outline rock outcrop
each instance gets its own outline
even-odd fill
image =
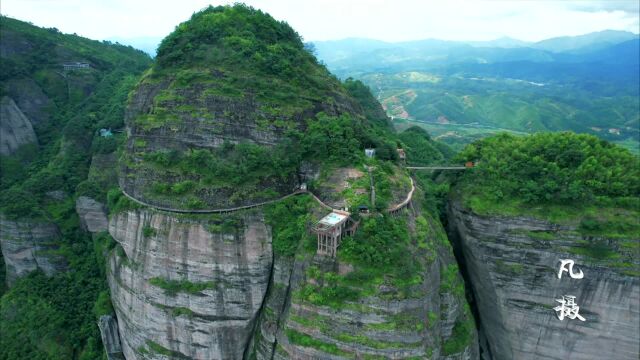
[[[320,296],[322,286],[337,276],[347,276],[357,270],[353,265],[329,258],[299,251],[294,259],[276,257],[271,286],[249,352],[249,357],[259,359],[349,359],[372,358],[396,359],[415,358],[472,360],[479,358],[477,338],[471,313],[464,295],[464,290],[451,249],[446,242],[442,228],[431,222],[432,227],[427,239],[423,239],[425,246],[415,250],[424,262],[424,271],[414,275],[422,280],[409,288],[400,289],[387,279],[378,282],[366,291],[367,295],[355,301],[347,301],[339,306],[323,305],[308,301],[303,294],[316,286],[321,286],[316,290]],[[364,278],[350,286],[355,288],[366,285],[371,279]],[[463,322],[470,325],[464,331],[458,330]],[[413,217],[409,214],[411,226],[415,226]],[[438,250],[429,254],[426,247]]]
[[[59,230],[55,224],[49,223],[9,220],[0,216],[0,243],[6,267],[6,279],[9,286],[18,278],[38,269],[50,276],[66,269],[66,262],[64,257],[57,252],[58,248],[57,240],[61,237]]]
[[[88,196],[79,196],[76,200],[76,211],[80,219],[80,224],[83,229],[92,233],[95,233],[108,230],[108,224],[107,209],[104,203]],[[110,189],[117,185],[117,159],[115,153],[107,154],[95,154],[92,159],[88,177],[88,181],[98,188],[105,189]]]
[[[79,196],[76,201],[76,211],[79,215],[81,227],[85,230],[94,233],[108,230],[107,210],[103,204],[91,198],[84,196]]]
[[[477,335],[465,297],[463,284],[444,233],[434,234],[435,225],[409,211],[398,213],[403,225],[396,225],[389,215],[379,217],[396,228],[382,242],[391,243],[399,232],[404,247],[395,254],[407,252],[411,268],[401,273],[394,264],[392,275],[379,271],[369,277],[365,268],[315,254],[315,238],[308,234],[312,223],[328,213],[313,200],[278,204],[212,216],[190,210],[226,209],[275,200],[292,193],[303,183],[330,182],[319,198],[331,200],[334,206],[357,206],[368,200],[370,183],[380,177],[380,199],[395,203],[405,199],[413,184],[404,171],[389,161],[380,160],[380,170],[369,177],[356,155],[351,168],[325,180],[320,174],[332,166],[313,155],[314,141],[298,146],[309,128],[339,120],[363,129],[332,146],[360,151],[360,138],[376,137],[359,102],[306,50],[298,35],[287,25],[243,4],[229,7],[211,7],[195,14],[162,42],[154,66],[143,77],[130,97],[125,116],[127,139],[120,158],[119,185],[128,197],[120,197],[118,210],[128,206],[129,196],[146,204],[110,215],[109,232],[119,244],[109,256],[108,277],[123,353],[127,359],[295,359],[402,358],[419,357],[473,360],[478,359]],[[364,280],[348,279],[358,291],[339,288],[352,296],[343,309],[308,300],[309,291],[356,271]],[[324,137],[324,132],[315,129],[308,137]],[[166,212],[152,210],[153,206],[165,208]],[[380,143],[394,143],[381,138]]]
[[[0,100],[0,117],[2,120],[0,123],[0,154],[7,156],[12,154],[16,151],[23,145],[37,143],[37,138],[32,125],[30,121],[11,98],[4,96]]]
[[[116,318],[110,315],[102,315],[97,323],[100,330],[102,342],[104,346],[107,356],[107,360],[123,360],[125,359],[123,354],[118,331],[118,327]]]
[[[638,359],[640,352],[640,340],[637,335],[640,331],[640,278],[613,266],[610,260],[595,260],[585,255],[584,249],[593,241],[609,241],[607,240],[581,237],[575,226],[561,225],[524,217],[491,217],[479,216],[454,201],[449,208],[450,231],[462,253],[478,307],[481,331],[488,343],[482,358],[499,360],[520,359]],[[585,321],[565,319],[561,322],[553,309],[564,295],[573,295]],[[572,279],[565,273],[560,280],[557,276],[560,266],[560,259],[572,259],[585,276],[581,279]],[[636,270],[639,266],[637,255],[634,260]]]
[[[56,108],[54,102],[45,94],[40,86],[32,78],[21,78],[19,79],[12,79],[6,82],[6,90],[8,95],[13,99],[24,114],[28,117],[32,124],[37,130],[40,125],[46,125],[50,119],[50,115]]]
[[[266,293],[272,265],[271,233],[259,212],[247,213],[235,218],[220,219],[212,218],[189,219],[143,210],[133,210],[113,215],[108,230],[121,247],[110,255],[108,276],[113,304],[117,315],[120,336],[124,354],[127,359],[156,358],[166,355],[176,358],[211,359],[241,359],[252,334],[254,324]]]
[[[175,172],[159,171],[145,160],[145,155],[156,152],[180,154],[195,149],[219,150],[224,144],[252,143],[266,147],[271,147],[281,142],[287,129],[293,127],[302,130],[306,124],[301,119],[308,119],[321,112],[333,115],[356,112],[352,103],[344,94],[336,93],[334,102],[331,106],[318,102],[305,111],[288,116],[266,112],[262,109],[271,106],[261,102],[248,92],[241,98],[217,95],[214,89],[224,86],[228,75],[217,70],[197,75],[208,80],[206,84],[192,83],[185,87],[179,79],[163,81],[145,79],[136,90],[127,108],[125,120],[129,128],[129,136],[127,144],[127,161],[121,171],[120,186],[129,194],[150,204],[173,208],[189,207],[188,201],[177,201],[153,194],[153,184],[164,183],[174,184],[183,181],[201,182],[202,178]],[[269,178],[261,179],[240,197],[236,188],[219,188],[211,186],[194,192],[194,196],[206,208],[231,208],[273,199],[293,192],[299,185],[297,177],[292,174],[283,180]],[[280,122],[288,122],[287,127],[275,126]],[[270,195],[261,195],[266,189]],[[164,121],[156,120],[164,116]],[[162,115],[167,112],[171,115]]]

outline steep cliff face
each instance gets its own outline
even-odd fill
[[[116,319],[110,315],[104,315],[99,318],[98,324],[100,331],[102,340],[108,360],[123,360],[124,356],[122,352],[122,347],[120,341]]]
[[[7,156],[12,154],[16,151],[23,145],[37,143],[37,138],[30,121],[10,97],[4,96],[0,100],[0,116],[2,119],[0,126],[0,154]]]
[[[94,233],[107,230],[108,226],[107,211],[103,203],[98,202],[91,198],[84,196],[80,196],[76,201],[76,211],[80,218],[80,223],[82,228],[87,231]]]
[[[581,236],[575,225],[558,224],[526,217],[480,216],[467,209],[458,202],[452,202],[448,208],[450,231],[462,252],[477,304],[482,332],[489,344],[482,357],[486,359],[637,359],[640,353],[640,341],[637,336],[640,330],[640,281],[637,275],[638,259],[631,249],[618,249],[634,259],[631,267],[623,270],[613,264],[620,259],[602,260],[587,256],[589,248],[601,243],[616,244],[612,239]],[[565,319],[561,322],[553,309],[564,295],[573,295],[585,321]],[[560,280],[557,276],[560,266],[560,259],[572,259],[585,276],[581,279],[573,279],[565,272]]]
[[[164,355],[174,358],[213,359],[240,359],[250,339],[254,323],[266,293],[272,264],[271,233],[265,225],[260,212],[246,213],[234,218],[218,219],[192,219],[176,217],[144,210],[130,210],[113,216],[108,230],[121,247],[110,256],[108,273],[112,299],[117,316],[123,351],[127,359],[160,358]]]
[[[397,162],[396,145],[386,117],[364,85],[351,81],[343,87],[305,48],[300,38],[289,26],[243,4],[229,7],[210,7],[194,15],[161,43],[155,65],[146,73],[130,97],[126,114],[127,138],[121,158],[119,184],[124,193],[146,205],[122,211],[128,197],[115,198],[108,230],[119,245],[110,255],[108,276],[123,352],[127,359],[202,359],[397,358],[478,359],[477,336],[459,273],[441,226],[412,210],[391,216],[387,208],[404,201],[413,190],[413,182]],[[334,208],[355,208],[361,204],[376,213],[363,220],[363,233],[343,244],[345,257],[329,258],[316,254],[316,238],[310,234],[314,224]],[[218,215],[204,215],[190,210],[222,210],[276,200],[299,189],[302,184],[330,205],[320,204],[312,196],[300,195],[255,208]],[[380,159],[365,159],[363,148],[377,145]],[[364,112],[361,97],[378,108]],[[375,205],[370,196],[374,182],[377,194]],[[384,266],[378,267],[371,258],[380,259]],[[393,252],[391,262],[384,252]]]
[[[0,216],[0,243],[6,269],[6,281],[9,286],[18,278],[38,269],[50,276],[66,268],[66,262],[63,256],[55,251],[59,248],[58,241],[61,235],[56,225],[51,223],[34,222],[10,220]]]
[[[306,51],[298,35],[287,25],[276,21],[266,14],[244,7],[209,8],[197,13],[164,40],[160,46],[156,63],[142,79],[130,100],[125,119],[128,129],[128,138],[122,166],[120,185],[125,192],[152,205],[174,208],[231,208],[274,199],[292,192],[300,185],[296,170],[297,163],[276,164],[277,160],[285,160],[290,153],[285,147],[308,126],[307,122],[320,113],[330,115],[351,114],[361,116],[362,110],[335,78]]]
[[[40,86],[31,78],[17,78],[6,81],[6,90],[9,95],[16,103],[21,110],[29,119],[34,127],[38,127],[41,125],[46,125],[49,121],[51,113],[57,109],[54,102],[45,94]]]
[[[264,359],[356,359],[363,358],[390,359],[419,358],[442,359],[478,359],[477,337],[471,314],[464,295],[464,286],[442,228],[428,217],[406,213],[398,216],[405,217],[409,228],[415,229],[413,244],[406,244],[407,256],[418,260],[417,268],[407,269],[403,279],[395,278],[394,272],[386,270],[381,273],[364,265],[355,264],[343,257],[336,259],[318,256],[305,245],[299,247],[295,257],[276,257],[270,288],[249,352],[249,358]],[[398,266],[412,266],[410,261]],[[307,240],[313,246],[315,238]]]

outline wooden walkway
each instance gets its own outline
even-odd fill
[[[309,194],[321,206],[327,210],[331,211],[340,209],[335,209],[325,203],[310,191],[301,189],[297,190],[292,193],[279,198],[253,204],[235,207],[218,209],[179,209],[155,205],[146,202],[138,199],[129,194],[123,189],[121,189],[122,193],[129,199],[138,204],[143,206],[152,208],[163,211],[186,214],[216,214],[227,213],[259,207],[281,201],[293,196],[304,194]],[[386,210],[385,212],[394,213],[408,205],[412,199],[415,188],[414,182],[412,178],[410,178],[411,184],[411,189],[404,201]]]
[[[409,176],[411,183],[411,189],[407,196],[407,198],[402,202],[388,209],[387,208],[387,212],[393,215],[397,214],[399,211],[406,207],[411,203],[412,199],[415,189],[415,185],[413,179]]]
[[[463,170],[468,169],[467,167],[463,166],[434,166],[430,167],[406,167],[407,169],[416,170]]]
[[[123,194],[128,198],[138,204],[148,207],[163,211],[179,213],[194,214],[226,213],[249,209],[266,205],[281,201],[293,196],[308,193],[310,193],[324,208],[333,209],[325,204],[313,194],[306,190],[297,190],[292,193],[279,198],[254,204],[236,207],[219,209],[178,209],[154,205],[148,203],[138,199],[128,194],[125,190],[121,189]]]

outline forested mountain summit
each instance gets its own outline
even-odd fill
[[[319,63],[303,44],[299,35],[288,25],[260,11],[244,5],[205,8],[178,26],[160,45],[156,62],[140,81],[130,99],[125,120],[131,130],[121,172],[129,175],[122,178],[123,190],[130,195],[156,205],[171,208],[204,209],[223,209],[269,201],[290,193],[300,186],[299,170],[303,162],[316,164],[333,162],[337,165],[348,163],[360,158],[365,145],[383,144],[389,157],[396,156],[388,120],[367,88],[359,82],[347,81],[344,85]]]
[[[458,159],[478,162],[476,167],[459,178],[454,197],[477,214],[489,216],[526,216],[574,227],[584,240],[577,252],[590,257],[594,261],[608,262],[610,267],[637,277],[638,273],[637,255],[640,227],[637,221],[640,215],[640,158],[626,149],[591,135],[560,132],[556,133],[540,133],[522,137],[506,134],[497,135],[474,142],[457,155]]]
[[[0,304],[0,358],[15,359],[301,359],[481,359],[488,353],[496,360],[606,356],[634,360],[638,357],[638,235],[638,156],[595,136],[565,132],[517,136],[502,134],[474,142],[457,154],[419,125],[398,133],[366,83],[351,78],[341,81],[330,73],[290,26],[251,6],[236,5],[203,8],[163,40],[155,61],[130,48],[85,39],[15,21],[5,29],[12,40],[0,46],[0,57],[12,66],[12,76],[2,83],[2,129],[13,137],[1,145],[0,242],[2,249]],[[586,322],[572,323],[576,330],[555,336],[567,327],[552,311],[556,295],[577,294]],[[373,90],[391,81],[446,85],[445,75],[412,70],[375,78]],[[573,258],[586,275],[579,283],[556,281],[558,259]],[[534,81],[509,78],[506,92],[526,86],[546,87]],[[390,97],[410,103],[425,93],[407,91]],[[488,114],[474,97],[463,97],[464,105]],[[529,126],[555,123],[543,114]],[[534,48],[533,57],[549,60],[549,52]],[[471,85],[493,79],[456,78]],[[616,45],[622,53],[630,51],[625,42]]]

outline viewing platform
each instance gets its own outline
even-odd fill
[[[349,212],[338,210],[334,210],[316,223],[312,230],[317,234],[317,254],[335,257],[337,253],[337,249],[343,236],[352,236],[357,229],[359,222],[352,219]]]

